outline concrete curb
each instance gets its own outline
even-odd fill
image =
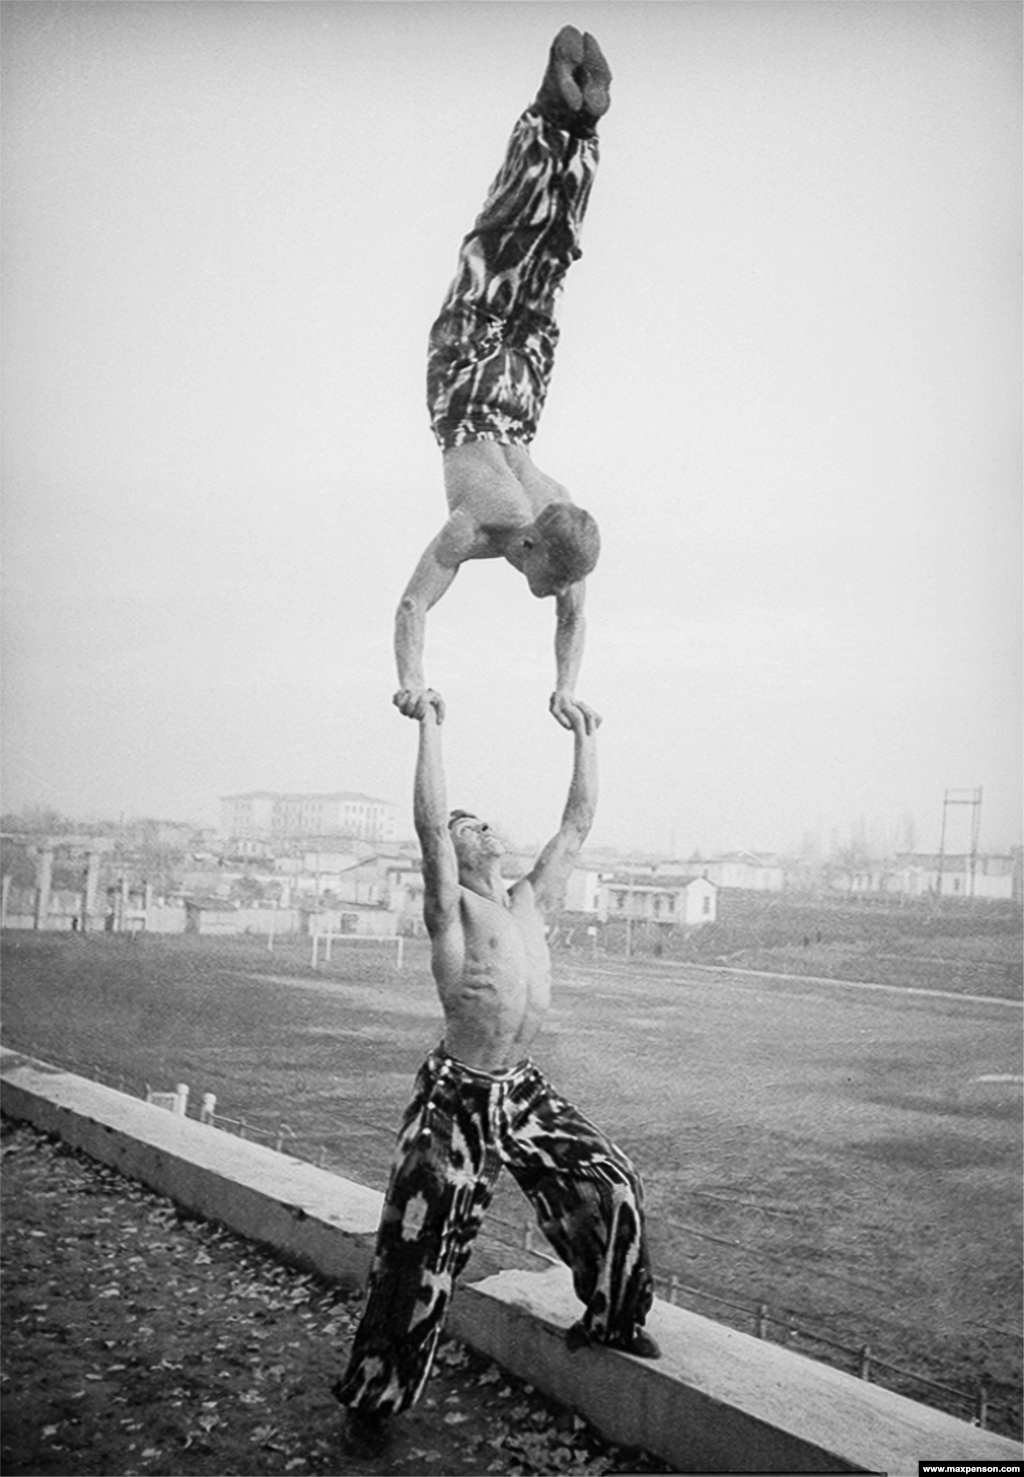
[[[222,1224],[352,1288],[361,1287],[368,1271],[383,1195],[246,1140],[177,1115],[90,1081],[0,1048],[0,1109],[10,1117],[26,1120],[128,1176],[157,1189],[191,1212]]]
[[[509,1271],[460,1288],[448,1324],[454,1335],[558,1401],[584,1414],[606,1438],[623,1446],[641,1446],[682,1471],[769,1473],[872,1471],[916,1477],[918,1461],[963,1462],[1020,1461],[1023,1449],[1014,1442],[682,1309],[657,1301],[648,1325],[662,1347],[662,1359],[651,1362],[595,1348],[569,1354],[562,1335],[580,1313],[567,1270],[557,1267],[546,1273]],[[0,1108],[173,1198],[178,1204],[349,1286],[361,1285],[369,1265],[383,1197],[373,1190],[5,1049],[0,1049]]]

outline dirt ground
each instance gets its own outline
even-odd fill
[[[252,1476],[259,1474],[576,1474],[668,1472],[668,1468],[641,1453],[610,1446],[582,1421],[453,1341],[446,1341],[420,1407],[399,1419],[390,1449],[376,1461],[353,1460],[341,1449],[341,1410],[328,1391],[343,1369],[361,1307],[331,1284],[296,1271],[224,1229],[179,1215],[173,1203],[23,1126],[2,1121],[4,1213],[2,1227],[2,1469],[7,1477],[129,1477]]]
[[[752,1333],[757,1303],[768,1305],[770,1338],[855,1373],[859,1348],[870,1345],[874,1380],[970,1420],[981,1378],[989,1383],[989,1424],[1010,1436],[1021,1431],[1021,1006],[993,998],[987,972],[977,974],[975,995],[945,991],[942,975],[917,989],[880,982],[855,987],[659,960],[614,959],[571,952],[556,956],[554,1006],[534,1052],[539,1066],[631,1154],[644,1176],[652,1254],[662,1297],[675,1274],[685,1306]],[[218,1113],[272,1131],[286,1117],[285,1148],[382,1190],[398,1122],[419,1063],[441,1031],[424,945],[409,943],[403,969],[369,951],[343,953],[313,974],[306,945],[227,939],[7,934],[3,939],[5,1043],[135,1092],[189,1082],[194,1110],[207,1090],[217,1093]],[[501,1256],[521,1256],[531,1210],[512,1182],[502,1183],[470,1265],[481,1276],[489,1236],[502,1243]],[[971,948],[995,950],[999,940],[978,937]]]

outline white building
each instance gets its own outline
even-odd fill
[[[592,868],[575,868],[569,877],[564,905],[566,911],[592,914],[596,916],[600,910],[602,873]]]
[[[1011,900],[1015,895],[1015,872],[1020,866],[1015,855],[978,855],[972,860],[970,855],[948,854],[940,858],[939,854],[903,853],[897,857],[893,874],[894,890],[908,896],[921,896],[939,894],[944,897],[972,898],[988,900]]]
[[[394,840],[396,829],[396,807],[391,803],[357,792],[342,792],[301,794],[259,791],[221,797],[221,836],[240,839],[255,838],[271,841],[284,841],[294,838],[320,836],[353,836],[367,841],[386,842]]]
[[[717,886],[706,877],[698,877],[687,880],[676,878],[637,880],[631,877],[612,879],[601,884],[599,915],[602,921],[624,920],[651,922],[664,925],[687,927],[714,922],[717,915]]]
[[[695,856],[684,862],[672,861],[660,864],[655,870],[658,877],[674,876],[705,877],[723,890],[737,890],[781,892],[785,885],[785,873],[781,862],[773,855],[744,852],[735,852],[704,859]]]

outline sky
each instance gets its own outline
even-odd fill
[[[397,803],[400,833],[409,835],[417,727],[394,710],[393,612],[412,567],[446,515],[440,458],[425,411],[425,340],[516,117],[535,97],[554,33],[567,22],[598,37],[615,74],[597,181],[560,312],[562,340],[533,458],[599,520],[604,552],[587,588],[588,640],[577,694],[600,710],[601,795],[592,843],[684,855],[868,839],[937,848],[946,789],[982,787],[981,847],[994,850],[1021,841],[1021,7],[1016,3],[723,0],[646,3],[55,3],[0,6],[2,117],[3,809],[48,805],[75,817],[157,816],[217,824],[220,796],[250,789],[361,791]],[[521,846],[557,830],[572,766],[572,739],[552,719],[554,609],[501,560],[467,564],[427,622],[426,673],[449,705],[444,738],[450,802],[491,816]],[[949,847],[967,837],[970,807],[950,811]]]

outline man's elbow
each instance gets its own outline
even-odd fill
[[[396,625],[401,626],[408,626],[422,620],[425,613],[425,603],[414,594],[407,591],[401,598],[396,609],[395,615]]]

